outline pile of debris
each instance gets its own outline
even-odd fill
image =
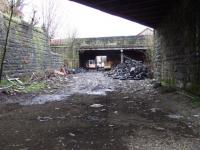
[[[116,67],[109,72],[108,71],[108,76],[112,77],[114,79],[126,80],[128,79],[137,80],[141,80],[146,78],[149,77],[150,72],[147,66],[145,65],[140,61],[135,60],[130,58],[126,56],[124,56],[125,60],[125,62],[117,65]]]

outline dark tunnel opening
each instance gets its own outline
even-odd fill
[[[120,63],[121,55],[121,50],[83,50],[85,51],[81,50],[79,52],[79,59],[80,67],[86,68],[86,65],[89,60],[95,60],[97,56],[106,56],[108,62],[111,62],[112,67],[115,66]],[[133,50],[123,50],[123,53],[124,55],[136,60],[144,62],[146,62],[146,50],[137,50],[131,49]]]

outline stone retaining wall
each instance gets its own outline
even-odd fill
[[[187,0],[180,0],[174,3],[174,8],[169,14],[166,20],[156,29],[155,36],[155,77],[159,80],[164,84],[186,89],[198,94],[200,94],[200,6],[199,1]]]
[[[29,24],[18,19],[14,18],[13,19],[11,23],[11,28],[9,36],[9,41],[7,49],[6,57],[5,57],[3,74],[5,75],[14,76],[19,76],[31,74],[34,72],[44,70],[50,68],[55,68],[59,67],[62,62],[61,63],[60,55],[52,53],[50,50],[50,47],[47,38],[45,34],[42,30],[38,28],[34,28]],[[8,17],[4,16],[5,15],[0,14],[0,60],[1,62],[3,50],[5,43],[6,34],[8,23]]]

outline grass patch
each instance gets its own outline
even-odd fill
[[[2,80],[0,84],[0,88],[1,87],[9,86],[10,84],[11,83],[7,80]]]
[[[14,92],[25,93],[31,93],[38,92],[46,88],[46,83],[44,82],[35,82],[31,84],[27,84],[25,81],[21,84],[15,81],[9,82],[11,81],[6,80],[2,80],[0,84],[0,88],[1,88],[8,92],[9,94],[11,91],[11,94],[14,90]]]
[[[41,83],[38,82],[36,83],[34,83],[26,87],[25,90],[27,93],[33,92],[37,92],[45,88],[46,86],[47,85],[43,82],[39,82]]]
[[[198,107],[200,107],[200,97],[194,97],[192,101],[193,106]]]

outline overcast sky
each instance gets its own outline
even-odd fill
[[[70,33],[68,32],[72,32],[77,29],[78,37],[95,37],[112,36],[116,36],[135,35],[137,34],[146,28],[145,26],[126,20],[122,18],[111,15],[97,10],[83,5],[79,4],[66,0],[55,0],[56,8],[57,6],[57,11],[58,21],[60,25],[56,35],[56,38],[65,38]],[[31,13],[33,9],[37,10],[37,18],[41,18],[41,13],[42,3],[46,0],[25,0],[26,5],[25,6],[23,11],[25,15],[26,20],[31,18]]]

